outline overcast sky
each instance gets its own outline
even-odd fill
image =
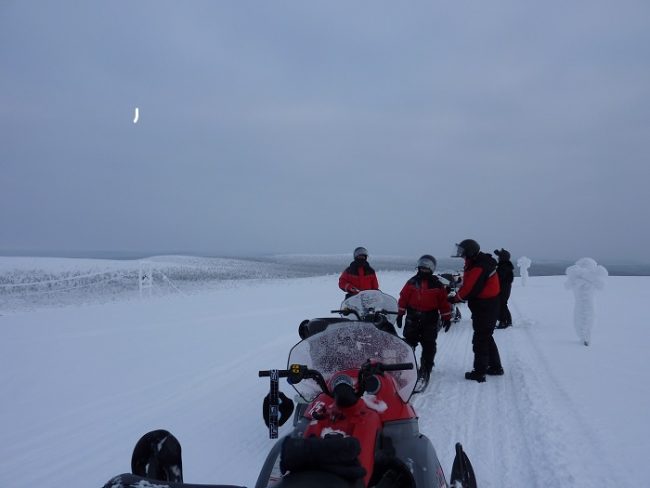
[[[650,187],[650,4],[647,0],[533,1],[245,1],[61,1],[0,0],[0,251],[180,251],[214,255],[262,253],[341,253],[363,244],[374,254],[449,256],[454,243],[471,236],[487,251],[499,247],[537,258],[616,258],[648,261]],[[138,123],[133,123],[135,106],[141,111]]]

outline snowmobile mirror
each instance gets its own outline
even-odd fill
[[[304,319],[299,325],[298,330],[299,336],[301,339],[305,339],[309,336],[309,332],[308,325],[310,321],[309,319]]]

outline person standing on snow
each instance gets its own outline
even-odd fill
[[[493,251],[498,258],[497,273],[499,277],[500,291],[500,308],[497,329],[503,329],[512,326],[512,317],[508,306],[508,302],[511,292],[512,285],[514,277],[514,266],[510,260],[511,256],[509,251],[502,249]]]
[[[475,240],[467,239],[456,245],[457,251],[456,255],[451,257],[461,257],[465,259],[465,263],[462,284],[456,295],[448,298],[451,303],[466,301],[472,314],[474,363],[472,371],[465,374],[465,379],[474,380],[480,383],[486,380],[485,374],[500,375],[504,374],[497,346],[494,340],[493,335],[500,309],[499,298],[500,289],[499,280],[496,270],[496,262],[490,254],[480,252],[480,246]]]
[[[434,365],[434,360],[437,348],[436,344],[440,320],[447,332],[451,323],[451,307],[447,300],[447,292],[445,287],[434,274],[436,266],[436,259],[430,255],[424,255],[417,261],[417,274],[408,280],[401,291],[398,306],[397,327],[402,328],[404,314],[406,314],[403,336],[405,341],[414,348],[421,343],[422,350],[419,375],[426,385],[429,380],[430,374]]]
[[[366,248],[362,247],[357,247],[353,254],[354,260],[342,273],[339,279],[339,288],[346,293],[345,299],[355,295],[361,291],[366,290],[378,290],[379,286],[375,271],[368,263],[368,252]]]

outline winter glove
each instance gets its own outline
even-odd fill
[[[396,323],[397,327],[401,329],[403,325],[403,315],[401,314],[399,315],[398,315],[396,319]]]
[[[443,320],[442,324],[445,333],[448,332],[452,322],[451,321],[451,320],[446,319],[448,320]]]
[[[461,301],[459,297],[455,294],[451,294],[447,296],[447,301],[452,304],[457,303]]]
[[[352,293],[354,294],[359,293],[359,289],[355,287],[351,286],[348,289],[348,293]]]

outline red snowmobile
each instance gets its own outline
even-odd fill
[[[294,402],[279,390],[279,378],[286,378],[303,400],[306,408],[298,410],[293,430],[274,445],[260,471],[255,488],[438,488],[449,487],[435,450],[429,439],[419,431],[417,415],[409,402],[417,380],[414,350],[395,335],[381,330],[372,322],[341,319],[294,345],[289,354],[287,369],[260,371],[258,375],[271,378],[271,391],[264,400],[263,414],[272,438],[278,438],[278,428],[293,415]],[[139,488],[150,485],[159,488],[227,488],[232,486],[183,484],[180,444],[168,431],[154,431],[143,436],[137,444],[132,457],[132,474],[119,475],[108,482],[104,487]],[[450,482],[452,487],[477,488],[472,467],[460,444],[456,444],[456,452]]]
[[[277,426],[288,420],[294,405],[278,388],[279,378],[285,377],[306,403],[291,433],[278,442],[267,458],[256,483],[256,488],[276,487],[281,488],[299,486],[340,488],[365,487],[390,488],[428,488],[449,486],[432,444],[427,437],[419,432],[417,415],[409,402],[417,380],[414,350],[395,335],[382,331],[370,322],[345,320],[327,325],[325,330],[307,337],[291,349],[286,370],[260,371],[260,376],[271,377],[271,392],[265,400],[265,417],[272,437],[277,436]],[[476,486],[471,464],[458,443],[451,483],[461,482],[465,488]]]

